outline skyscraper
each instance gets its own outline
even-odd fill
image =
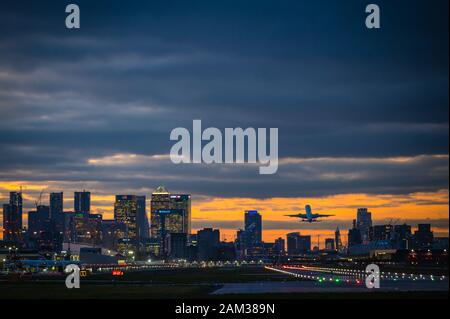
[[[349,229],[348,234],[348,247],[351,247],[362,243],[361,234],[360,230],[356,228],[356,220],[353,220],[353,225],[352,229]]]
[[[59,243],[58,248],[62,248],[62,244],[65,230],[65,217],[63,211],[63,191],[58,193],[50,193],[50,209],[49,211],[51,220],[53,224],[54,230],[55,239],[55,243]]]
[[[285,241],[284,239],[280,237],[281,238],[276,239],[274,245],[274,250],[279,254],[284,254],[285,252]]]
[[[311,251],[311,236],[309,235],[300,235],[297,239],[297,249],[298,253],[307,253]]]
[[[191,234],[191,195],[187,194],[171,194],[170,197],[170,207],[171,209],[175,209],[182,210],[183,212],[183,233],[185,233],[189,235]]]
[[[416,249],[428,249],[432,248],[433,241],[434,235],[432,231],[431,230],[431,225],[429,224],[420,224],[418,225],[418,229],[414,234],[414,245]]]
[[[406,224],[402,224],[404,225],[395,225],[394,228],[394,233],[395,239],[394,237],[396,248],[401,249],[410,249],[412,246],[412,237],[411,226]]]
[[[200,261],[206,261],[215,260],[217,257],[217,251],[220,241],[220,231],[217,229],[205,228],[197,232],[198,259]]]
[[[138,214],[138,197],[134,195],[116,195],[116,198],[114,206],[114,218],[116,223],[123,225],[125,231],[118,233],[118,250],[127,257],[131,258],[134,257],[137,252],[137,248],[139,240],[139,231],[137,222]]]
[[[32,211],[28,213],[28,229],[30,241],[34,244],[37,249],[45,251],[52,251],[56,249],[54,239],[54,226],[51,220],[50,215],[50,207],[43,205],[37,205],[36,211]]]
[[[151,201],[151,224],[150,228],[151,234],[151,238],[155,239],[161,246],[160,252],[168,253],[164,247],[166,242],[165,239],[168,234],[175,233],[183,233],[189,236],[191,231],[191,196],[187,194],[170,194],[163,186],[159,186],[152,194]]]
[[[360,232],[361,236],[361,240],[364,242],[368,242],[369,240],[369,235],[370,229],[372,226],[372,218],[371,214],[368,210],[367,208],[358,208],[357,212],[356,227]]]
[[[160,210],[170,210],[170,193],[162,186],[158,186],[151,196],[151,224],[150,229],[151,237],[157,239],[162,240],[162,228],[161,221]]]
[[[300,233],[298,232],[292,232],[294,233],[289,233],[286,235],[287,247],[287,251],[288,255],[292,255],[297,254],[297,240],[300,235]]]
[[[289,233],[286,235],[287,239],[287,251],[289,255],[292,255],[306,253],[311,251],[311,236],[303,236],[298,232],[292,232],[294,233]]]
[[[337,227],[335,233],[335,246],[337,247],[335,247],[338,252],[342,250],[342,241],[339,227]]]
[[[102,214],[84,214],[80,212],[73,214],[70,218],[70,234],[71,236],[70,241],[74,243],[94,245],[100,245],[102,236]]]
[[[21,192],[10,192],[10,197],[9,204],[3,204],[3,237],[5,241],[21,242],[22,238],[22,209],[23,205]]]
[[[258,211],[254,210],[249,210],[245,212],[245,230],[247,233],[248,239],[248,243],[251,247],[250,248],[254,247],[262,242],[262,218]]]
[[[52,216],[63,213],[63,192],[60,192],[56,193],[50,193],[50,216]]]
[[[187,235],[184,233],[171,233],[166,236],[165,241],[166,239],[166,244],[165,244],[167,256],[171,258],[172,259],[179,259],[184,258],[186,257],[187,249]]]
[[[90,213],[90,207],[91,193],[83,190],[82,192],[75,192],[74,195],[74,207],[75,213],[79,213],[88,214]]]
[[[137,203],[137,213],[138,233],[139,241],[141,242],[145,239],[149,237],[149,225],[146,208],[146,196],[138,196],[136,197]]]
[[[335,250],[335,243],[333,238],[326,238],[325,241],[325,250],[331,251]]]
[[[393,238],[394,233],[394,229],[393,225],[388,224],[386,225],[376,225],[371,227],[369,231],[369,235],[370,241],[390,241],[395,238]]]

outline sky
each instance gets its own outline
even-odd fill
[[[377,223],[396,222],[431,222],[439,236],[448,236],[449,143],[448,46],[448,1],[374,1],[381,7],[381,30],[368,30],[365,26],[365,1],[126,1],[42,1],[4,0],[0,5],[0,204],[8,201],[8,192],[23,187],[26,211],[31,209],[43,189],[45,204],[51,191],[65,191],[65,209],[72,210],[74,190],[87,189],[93,193],[93,209],[112,219],[114,194],[140,194],[149,196],[159,184],[173,192],[193,194],[193,225],[196,229],[207,226],[222,228],[222,239],[232,240],[236,229],[242,227],[244,209],[258,209],[263,216],[266,241],[292,231],[328,237],[338,225],[346,233],[358,207],[369,207]],[[171,130],[177,127],[192,128],[193,119],[201,119],[204,127],[279,128],[279,165],[278,174],[261,176],[253,165],[207,164],[173,165],[168,156],[173,143],[169,138]],[[311,204],[314,211],[336,214],[322,223],[302,224],[282,215],[301,211],[306,204]],[[77,3],[81,10],[81,29],[65,29],[65,6],[70,3]]]

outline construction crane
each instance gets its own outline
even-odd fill
[[[40,206],[42,201],[42,197],[44,193],[45,189],[42,189],[39,195],[38,200],[35,201],[36,210],[38,207],[39,206]]]

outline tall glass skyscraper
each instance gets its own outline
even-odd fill
[[[157,239],[161,240],[161,237],[163,229],[161,211],[170,211],[170,193],[162,186],[158,186],[151,196],[151,227],[150,225],[151,238]]]
[[[149,237],[149,223],[147,215],[146,206],[146,196],[136,196],[137,204],[137,216],[138,232],[138,236],[140,241]]]
[[[63,210],[63,192],[59,192],[55,193],[50,193],[50,216],[54,229],[53,228],[54,234],[54,244],[56,249],[62,249],[62,246],[65,229],[65,216]]]
[[[63,212],[63,192],[60,192],[56,193],[50,193],[50,215],[52,216],[56,214],[62,214]]]
[[[247,232],[248,244],[252,247],[248,247],[250,248],[261,243],[262,241],[262,218],[258,211],[254,210],[249,210],[245,212],[245,231]]]
[[[370,229],[372,226],[372,216],[370,212],[369,212],[367,208],[358,208],[357,212],[356,227],[360,232],[362,241],[365,242],[369,241],[369,233]]]
[[[114,206],[114,218],[117,223],[124,226],[123,231],[118,234],[118,251],[126,256],[124,257],[133,257],[137,250],[139,240],[138,217],[138,196],[132,195],[116,195],[116,198]]]
[[[74,195],[74,209],[76,213],[90,214],[90,207],[91,193],[83,190],[82,192],[75,192]]]
[[[191,196],[187,194],[170,194],[163,186],[159,186],[152,195],[151,200],[151,238],[155,239],[161,246],[160,251],[164,252],[164,248],[165,238],[167,234],[182,233],[190,235],[191,231]]]
[[[7,241],[20,242],[22,238],[22,206],[23,208],[22,192],[10,192],[10,199],[9,204],[3,204],[3,238]]]
[[[341,235],[339,227],[337,227],[335,231],[335,243],[336,249],[339,253],[341,251],[342,247],[342,242]]]

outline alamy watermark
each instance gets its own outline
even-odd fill
[[[380,287],[380,269],[378,265],[374,264],[371,264],[367,265],[365,270],[367,275],[365,281],[366,287],[370,289],[379,289]]]
[[[172,147],[170,153],[171,161],[176,164],[185,163],[204,163],[208,164],[217,163],[245,163],[260,164],[259,171],[260,174],[275,174],[278,169],[278,128],[270,128],[268,133],[266,128],[261,128],[255,129],[250,127],[245,129],[239,128],[225,128],[224,133],[224,139],[221,131],[217,128],[211,127],[202,130],[201,120],[193,120],[192,139],[191,134],[188,129],[181,127],[176,128],[171,131],[170,138],[171,141],[177,141]],[[202,142],[207,142],[204,146]]]
[[[65,281],[66,287],[69,289],[78,288],[76,289],[80,288],[80,268],[78,265],[74,264],[70,264],[65,267],[64,271],[68,274]]]

